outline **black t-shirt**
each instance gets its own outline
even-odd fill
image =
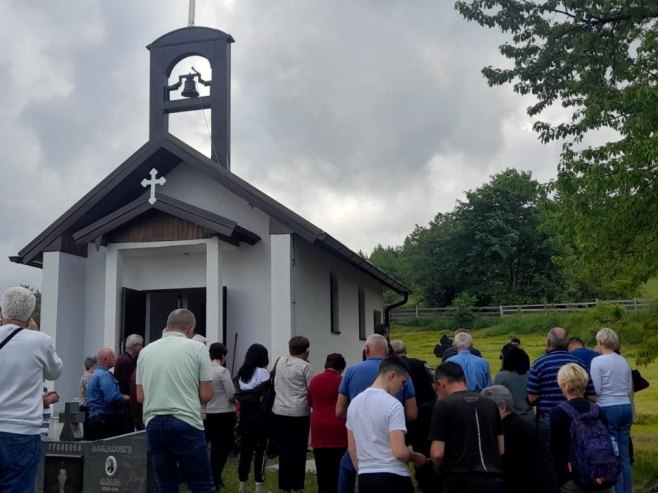
[[[572,479],[571,474],[568,469],[569,455],[571,444],[571,418],[560,406],[556,406],[550,410],[550,448],[555,470],[559,484],[562,485]],[[580,397],[568,401],[568,404],[572,406],[578,413],[587,413],[593,404],[586,398]],[[604,410],[599,408],[599,418],[603,424],[607,427],[607,419]]]
[[[502,420],[504,434],[505,452],[502,458],[504,473],[504,492],[509,493],[558,493],[559,489],[544,447],[540,444],[535,427],[519,416],[512,412]]]
[[[423,404],[430,402],[434,402],[436,396],[432,386],[433,378],[426,366],[424,361],[414,358],[403,357],[409,366],[409,376],[414,386],[417,405],[419,409]]]
[[[465,492],[482,485],[502,481],[503,472],[497,437],[503,435],[501,420],[497,406],[491,399],[469,391],[457,391],[435,402],[428,440],[445,442],[445,455],[441,470],[445,477],[444,492]]]

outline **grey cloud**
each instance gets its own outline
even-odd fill
[[[494,172],[510,166],[536,170],[544,180],[554,175],[556,151],[541,146],[527,130],[528,120],[519,109],[529,104],[506,88],[489,88],[479,72],[484,65],[502,63],[496,49],[503,37],[462,20],[447,1],[341,0],[242,0],[217,2],[197,1],[197,25],[216,27],[233,35],[232,170],[356,250],[370,251],[375,244],[400,244],[416,223],[424,224],[440,210],[450,209],[465,190],[479,186]],[[0,211],[0,222],[12,233],[0,243],[0,258],[14,254],[148,139],[148,52],[144,47],[162,34],[187,24],[187,2],[175,0],[45,2],[30,0],[8,5],[0,38],[7,50],[0,57],[0,74],[7,83],[0,97],[5,112],[0,118],[0,145],[7,150],[0,160],[0,183],[31,192]],[[179,125],[181,137],[203,150],[207,149],[205,123],[199,114]],[[38,276],[38,270],[13,265],[0,270],[0,287]]]

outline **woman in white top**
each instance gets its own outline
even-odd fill
[[[597,393],[597,403],[605,412],[607,418],[609,432],[618,444],[622,470],[615,488],[615,493],[632,493],[632,471],[630,462],[629,447],[630,430],[633,418],[633,413],[630,398],[633,392],[631,368],[625,358],[615,352],[619,347],[619,339],[616,333],[608,328],[602,328],[596,333],[597,351],[602,354],[592,360],[590,374]]]
[[[211,367],[214,392],[213,397],[206,405],[206,414],[205,425],[206,437],[211,447],[210,461],[213,478],[216,488],[223,488],[224,484],[221,478],[222,472],[234,444],[235,412],[233,401],[234,391],[230,373],[224,366],[226,360],[227,348],[223,343],[212,343],[209,348],[209,353],[212,363]]]
[[[306,457],[310,425],[310,407],[308,401],[308,388],[313,374],[308,360],[310,341],[304,336],[294,336],[289,341],[289,356],[279,358],[273,370],[274,374],[274,384],[276,395],[272,410],[274,417],[274,428],[279,451],[279,465],[278,486],[282,492],[299,491],[304,490]]]

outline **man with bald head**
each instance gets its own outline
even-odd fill
[[[568,353],[567,349],[569,338],[566,328],[556,327],[548,331],[546,353],[534,362],[529,372],[528,381],[526,389],[528,403],[538,406],[536,417],[538,434],[543,444],[548,447],[550,439],[550,429],[549,416],[550,410],[561,402],[566,400],[557,382],[557,374],[560,368],[568,363],[575,363],[588,370],[579,359]],[[596,393],[590,377],[587,386],[585,396],[594,402],[596,401]]]
[[[167,492],[179,492],[179,470],[191,493],[215,493],[218,486],[213,484],[200,407],[210,401],[214,393],[210,358],[206,347],[192,339],[196,322],[193,312],[185,309],[177,309],[170,313],[162,338],[150,344],[141,350],[137,363],[136,384],[137,401],[143,403],[143,420],[146,426],[148,450],[156,475],[158,491]]]
[[[121,393],[116,379],[109,370],[114,366],[116,359],[112,348],[101,348],[97,354],[97,365],[87,384],[87,403],[89,420],[86,424],[89,438],[95,440],[121,435],[125,432],[125,411],[129,396]]]

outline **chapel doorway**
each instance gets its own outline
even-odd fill
[[[121,345],[129,334],[138,334],[142,336],[147,344],[160,338],[168,316],[171,311],[178,308],[186,308],[193,312],[196,318],[196,324],[195,333],[206,336],[206,288],[198,288],[163,290],[149,290],[141,291],[123,287]]]

